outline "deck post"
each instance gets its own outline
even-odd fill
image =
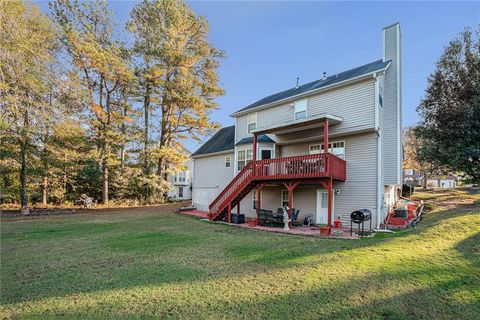
[[[333,183],[332,182],[332,178],[329,178],[328,181],[328,220],[328,227],[332,228],[332,198],[333,192],[332,187]]]
[[[289,223],[289,227],[292,227],[292,218],[293,194],[293,190],[298,186],[299,182],[297,182],[285,183],[284,181],[283,185],[287,188],[288,192],[288,198],[289,206],[288,204],[289,209],[288,213],[290,221]]]
[[[231,223],[232,221],[232,212],[231,212],[232,210],[231,201],[228,205],[228,223]]]
[[[328,142],[329,126],[329,122],[330,121],[326,120],[324,122],[324,152],[326,155],[329,151],[328,150]]]
[[[257,135],[255,134],[253,134],[253,161],[256,161],[257,159]]]
[[[329,122],[330,121],[326,120],[324,122],[324,172],[326,175],[330,175],[329,171],[328,160],[328,156],[329,150],[328,146]]]

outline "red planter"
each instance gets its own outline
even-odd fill
[[[247,221],[247,224],[251,227],[255,227],[258,223],[257,219],[251,219]]]
[[[341,228],[341,221],[339,220],[334,220],[334,227],[337,229]]]
[[[320,227],[320,235],[323,236],[329,236],[330,234],[331,228],[327,226],[323,227]]]

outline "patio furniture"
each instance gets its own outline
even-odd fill
[[[273,223],[274,220],[273,215],[274,217],[273,211],[269,210],[259,209],[257,209],[257,213],[259,220],[259,225],[267,225]]]

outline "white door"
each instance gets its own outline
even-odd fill
[[[324,189],[320,189],[322,190],[317,190],[317,198],[316,219],[316,224],[328,224],[328,191]],[[333,209],[334,205],[334,194],[332,191],[332,221],[333,223],[334,211]]]

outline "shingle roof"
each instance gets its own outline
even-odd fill
[[[230,126],[222,128],[206,142],[196,151],[191,155],[192,157],[207,154],[213,153],[230,150],[234,149],[235,131],[235,126]]]
[[[274,143],[275,141],[265,134],[261,135],[260,134],[257,138],[257,142]],[[248,137],[240,140],[236,145],[248,144],[253,143],[253,137]]]
[[[235,112],[236,113],[244,111],[267,104],[282,100],[291,97],[317,89],[361,76],[370,73],[374,71],[383,69],[389,65],[390,61],[384,61],[381,59],[365,65],[355,68],[330,76],[325,79],[318,80],[302,85],[297,88],[293,88],[273,94],[263,98],[248,106]]]

